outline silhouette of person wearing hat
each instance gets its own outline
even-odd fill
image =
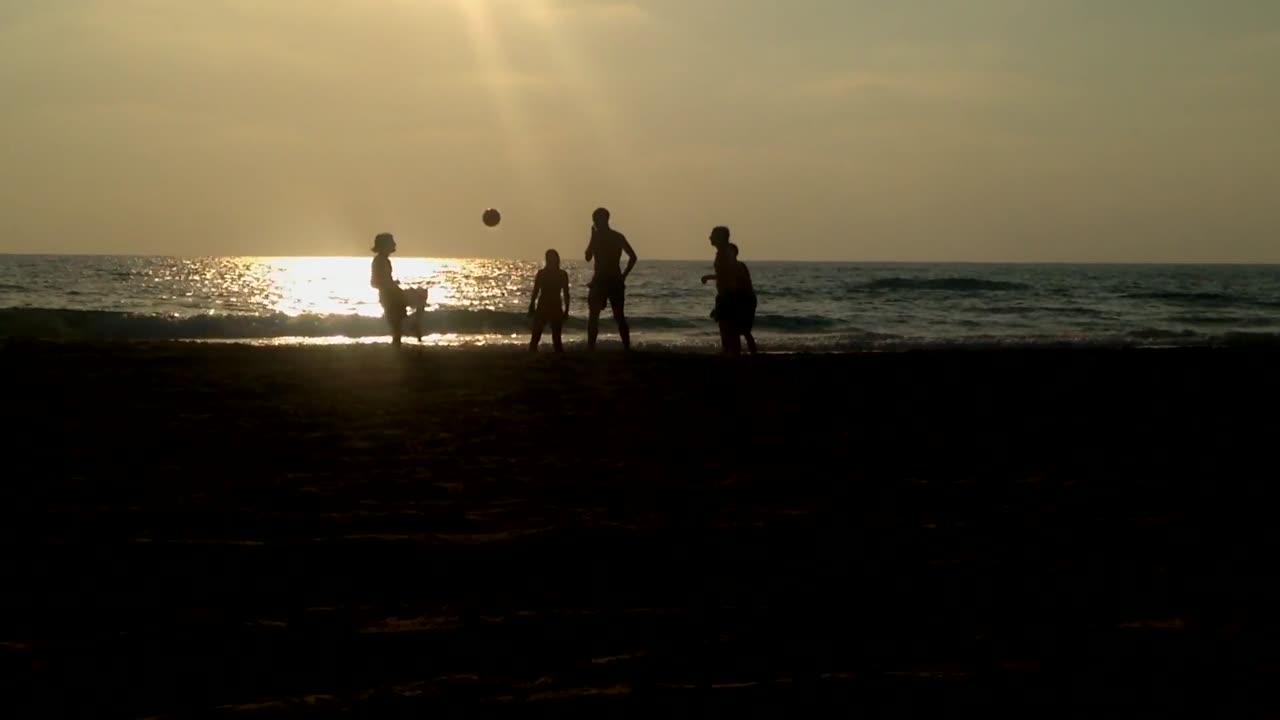
[[[393,346],[399,347],[401,343],[403,323],[407,315],[407,306],[415,307],[414,324],[415,337],[421,342],[421,322],[429,292],[423,288],[401,288],[399,281],[394,279],[390,255],[396,251],[396,244],[392,234],[384,232],[376,235],[374,244],[371,249],[375,256],[372,262],[370,285],[378,290],[380,303],[384,311],[384,315],[391,329]]]

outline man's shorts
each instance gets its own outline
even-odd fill
[[[616,311],[622,311],[625,301],[625,283],[621,277],[614,278],[595,278],[591,281],[588,296],[588,303],[589,309],[597,311],[602,310],[607,303]]]
[[[715,307],[710,317],[720,322],[727,322],[740,333],[751,333],[753,328],[758,302],[755,294],[730,291],[717,295]]]

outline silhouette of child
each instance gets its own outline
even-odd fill
[[[532,319],[532,334],[529,350],[536,353],[544,327],[549,323],[551,328],[554,351],[558,353],[563,351],[561,336],[564,319],[568,316],[570,301],[569,281],[567,272],[560,268],[560,257],[556,249],[548,249],[545,255],[546,265],[536,273],[529,309],[529,314]]]
[[[401,288],[399,281],[394,279],[389,255],[395,252],[397,247],[391,233],[380,233],[375,238],[374,244],[371,249],[375,256],[372,262],[370,285],[379,291],[379,300],[391,329],[393,346],[399,347],[401,343],[403,322],[407,315],[406,309],[409,305],[415,307],[415,322],[414,329],[417,339],[421,342],[421,321],[428,295],[428,290],[416,288],[407,289]]]

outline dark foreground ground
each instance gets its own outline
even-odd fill
[[[593,711],[711,707],[720,710],[1004,711],[1026,717],[1071,715],[1265,714],[1280,710],[1280,599],[1275,504],[1280,355],[1270,350],[1006,352],[755,358],[737,362],[698,356],[438,352],[370,347],[280,349],[170,344],[81,345],[12,343],[0,346],[7,405],[0,604],[0,716],[271,717],[284,716],[417,717],[460,706],[530,703]]]

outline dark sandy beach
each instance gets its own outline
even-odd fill
[[[708,356],[425,351],[410,347],[261,348],[186,344],[69,344],[10,342],[0,346],[7,412],[0,659],[5,717],[274,717],[347,711],[354,717],[408,717],[476,703],[537,703],[604,711],[638,708],[1007,711],[1023,715],[1179,714],[1208,701],[1214,716],[1280,708],[1280,593],[1274,587],[1280,353],[1274,350],[1028,351],[760,357],[731,362]]]

